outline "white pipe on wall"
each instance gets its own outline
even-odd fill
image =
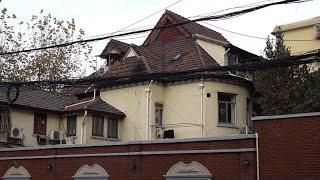
[[[151,90],[151,86],[153,82],[153,80],[151,80],[148,86],[145,90],[146,94],[147,92],[146,105],[146,137],[145,135],[146,140],[149,140],[150,128],[150,117],[149,119],[150,113],[150,100]]]
[[[204,86],[203,81],[202,79],[199,85],[201,95],[200,96],[201,100],[200,98],[200,113],[201,129],[201,137],[204,137],[204,125],[203,110],[203,92]]]
[[[257,165],[256,169],[257,173],[256,171],[257,176],[257,180],[261,179],[260,178],[260,172],[259,157],[259,146],[258,133],[255,133],[256,139],[256,167]]]
[[[80,143],[83,144],[84,144],[84,137],[85,139],[84,135],[85,133],[84,134],[85,127],[85,123],[87,115],[87,110],[85,110],[85,111],[81,125],[80,136]]]

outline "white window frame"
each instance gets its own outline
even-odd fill
[[[163,125],[163,113],[164,107],[163,103],[155,103],[155,112],[154,110],[155,114],[155,120],[154,118],[155,127],[161,127],[162,129]],[[157,110],[159,111],[160,117],[158,117],[160,120],[159,119],[160,123],[159,122],[158,124],[156,120],[157,116]]]
[[[236,94],[222,92],[218,92],[218,99],[217,97],[218,103],[218,108],[217,106],[218,112],[218,124],[227,125],[236,125],[237,113],[236,113],[237,111]],[[219,118],[220,114],[220,108],[219,110],[220,103],[225,103],[226,105],[226,122],[220,122],[220,116]],[[227,122],[228,116],[228,104],[231,104],[231,107],[233,104],[233,111],[234,115],[232,120],[231,118],[231,123]],[[232,96],[231,99],[233,100],[229,101],[225,101],[219,100],[219,94],[224,95],[228,95]]]
[[[315,37],[318,39],[320,39],[320,24],[317,24],[314,26],[315,30]]]

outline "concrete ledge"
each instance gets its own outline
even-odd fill
[[[189,154],[205,154],[226,153],[234,153],[251,152],[255,152],[257,148],[239,148],[235,149],[218,149],[198,150],[186,150],[166,151],[151,151],[133,152],[113,153],[102,153],[82,154],[77,154],[57,155],[53,155],[35,156],[31,156],[11,157],[0,157],[0,161],[11,160],[23,160],[42,159],[63,158],[71,158],[92,157],[100,157],[121,156],[140,156],[161,155],[168,155]]]
[[[260,116],[252,117],[251,119],[252,121],[263,120],[272,120],[283,119],[296,118],[305,117],[320,116],[320,112],[309,112],[311,113],[306,113],[290,114],[281,115],[267,116]]]
[[[112,142],[104,144],[84,144],[64,145],[49,145],[34,147],[29,147],[9,148],[0,148],[0,152],[9,151],[20,151],[50,149],[58,149],[71,148],[92,147],[98,147],[119,146],[129,145],[150,144],[160,144],[175,143],[196,142],[217,141],[233,140],[250,139],[251,139],[255,138],[255,134],[239,134],[235,135],[224,136],[214,137],[194,138],[186,138],[166,139],[153,140],[139,141],[131,141],[123,142],[125,141],[119,142]]]

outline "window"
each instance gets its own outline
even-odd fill
[[[231,94],[223,93],[218,93],[218,103],[219,119],[219,123],[232,124],[236,123],[235,122],[235,95]]]
[[[320,38],[320,24],[316,24],[318,25],[315,25],[315,34],[316,32],[315,36],[316,34],[316,38]]]
[[[71,115],[73,116],[67,116],[67,136],[76,136],[76,132],[77,120],[77,116],[75,115]]]
[[[93,116],[92,127],[92,135],[95,136],[99,136],[103,137],[104,123],[104,117],[102,116]]]
[[[38,135],[46,135],[47,119],[47,115],[44,113],[35,113],[34,116],[34,129],[33,134]]]
[[[0,106],[0,132],[9,132],[10,130],[10,114],[9,107],[7,106]]]
[[[158,126],[162,126],[163,124],[163,104],[155,103],[155,125]]]
[[[110,138],[118,138],[118,120],[113,118],[108,118],[108,133],[107,137]]]

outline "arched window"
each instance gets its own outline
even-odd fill
[[[73,177],[74,180],[108,180],[109,176],[107,172],[106,172],[104,168],[97,164],[95,164],[92,166],[90,166],[86,164],[80,168],[78,170],[74,176]]]
[[[171,167],[164,177],[167,179],[165,180],[186,180],[184,179],[193,180],[211,180],[211,179],[213,176],[206,167],[199,163],[194,161],[193,160],[190,164],[186,164],[182,162],[180,162]]]
[[[19,168],[12,167],[8,169],[2,178],[4,180],[30,180],[30,176],[31,177],[27,170],[22,166],[17,167]]]

